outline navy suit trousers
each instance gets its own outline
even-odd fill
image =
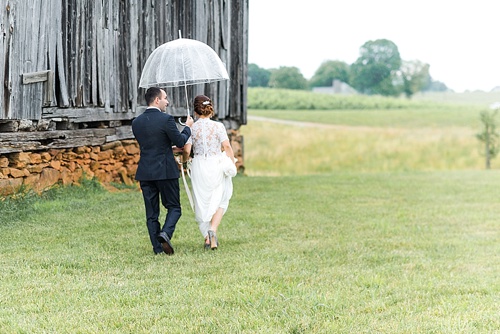
[[[147,226],[154,253],[159,253],[163,251],[161,245],[157,240],[157,236],[161,231],[165,232],[170,239],[172,238],[176,225],[181,215],[179,180],[177,179],[165,179],[167,180],[145,181],[140,181],[143,196],[145,205],[147,221]],[[160,213],[159,201],[161,196],[161,204],[167,209],[167,213],[163,227],[160,229],[159,217]]]

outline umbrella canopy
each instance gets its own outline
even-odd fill
[[[205,43],[191,39],[179,38],[180,39],[165,43],[155,49],[148,58],[143,69],[139,85],[141,87],[146,88],[154,86],[161,87],[174,87],[207,83],[229,79],[227,71],[221,60],[213,49]]]

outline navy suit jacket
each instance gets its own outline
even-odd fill
[[[186,126],[181,133],[178,129],[174,117],[161,111],[156,108],[147,108],[145,112],[133,120],[132,125],[132,131],[140,146],[140,158],[135,177],[137,181],[147,181],[171,179],[179,178],[179,170],[178,165],[173,156],[172,146],[183,147],[191,134],[190,128]]]

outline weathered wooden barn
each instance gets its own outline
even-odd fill
[[[23,185],[32,186],[39,190],[61,180],[65,183],[74,182],[84,174],[106,181],[130,182],[135,172],[138,152],[131,128],[131,122],[145,107],[143,96],[145,90],[138,87],[141,71],[150,53],[163,43],[182,37],[199,40],[211,46],[226,65],[231,80],[188,87],[188,101],[201,92],[214,100],[218,119],[225,123],[243,170],[242,139],[238,131],[241,125],[246,125],[248,0],[0,0],[0,76],[3,80],[0,90],[2,101],[0,105],[0,193],[7,194]],[[167,92],[171,105],[168,112],[176,116],[185,115],[186,103],[184,89],[168,87]]]

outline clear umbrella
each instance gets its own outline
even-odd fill
[[[224,80],[230,80],[227,71],[223,63],[215,51],[205,43],[191,39],[180,38],[169,42],[165,43],[156,48],[150,55],[147,60],[143,69],[139,85],[141,87],[146,88],[154,86],[159,87],[175,87],[184,86],[186,96],[187,112],[189,116],[189,105],[187,95],[187,85],[204,84]]]

